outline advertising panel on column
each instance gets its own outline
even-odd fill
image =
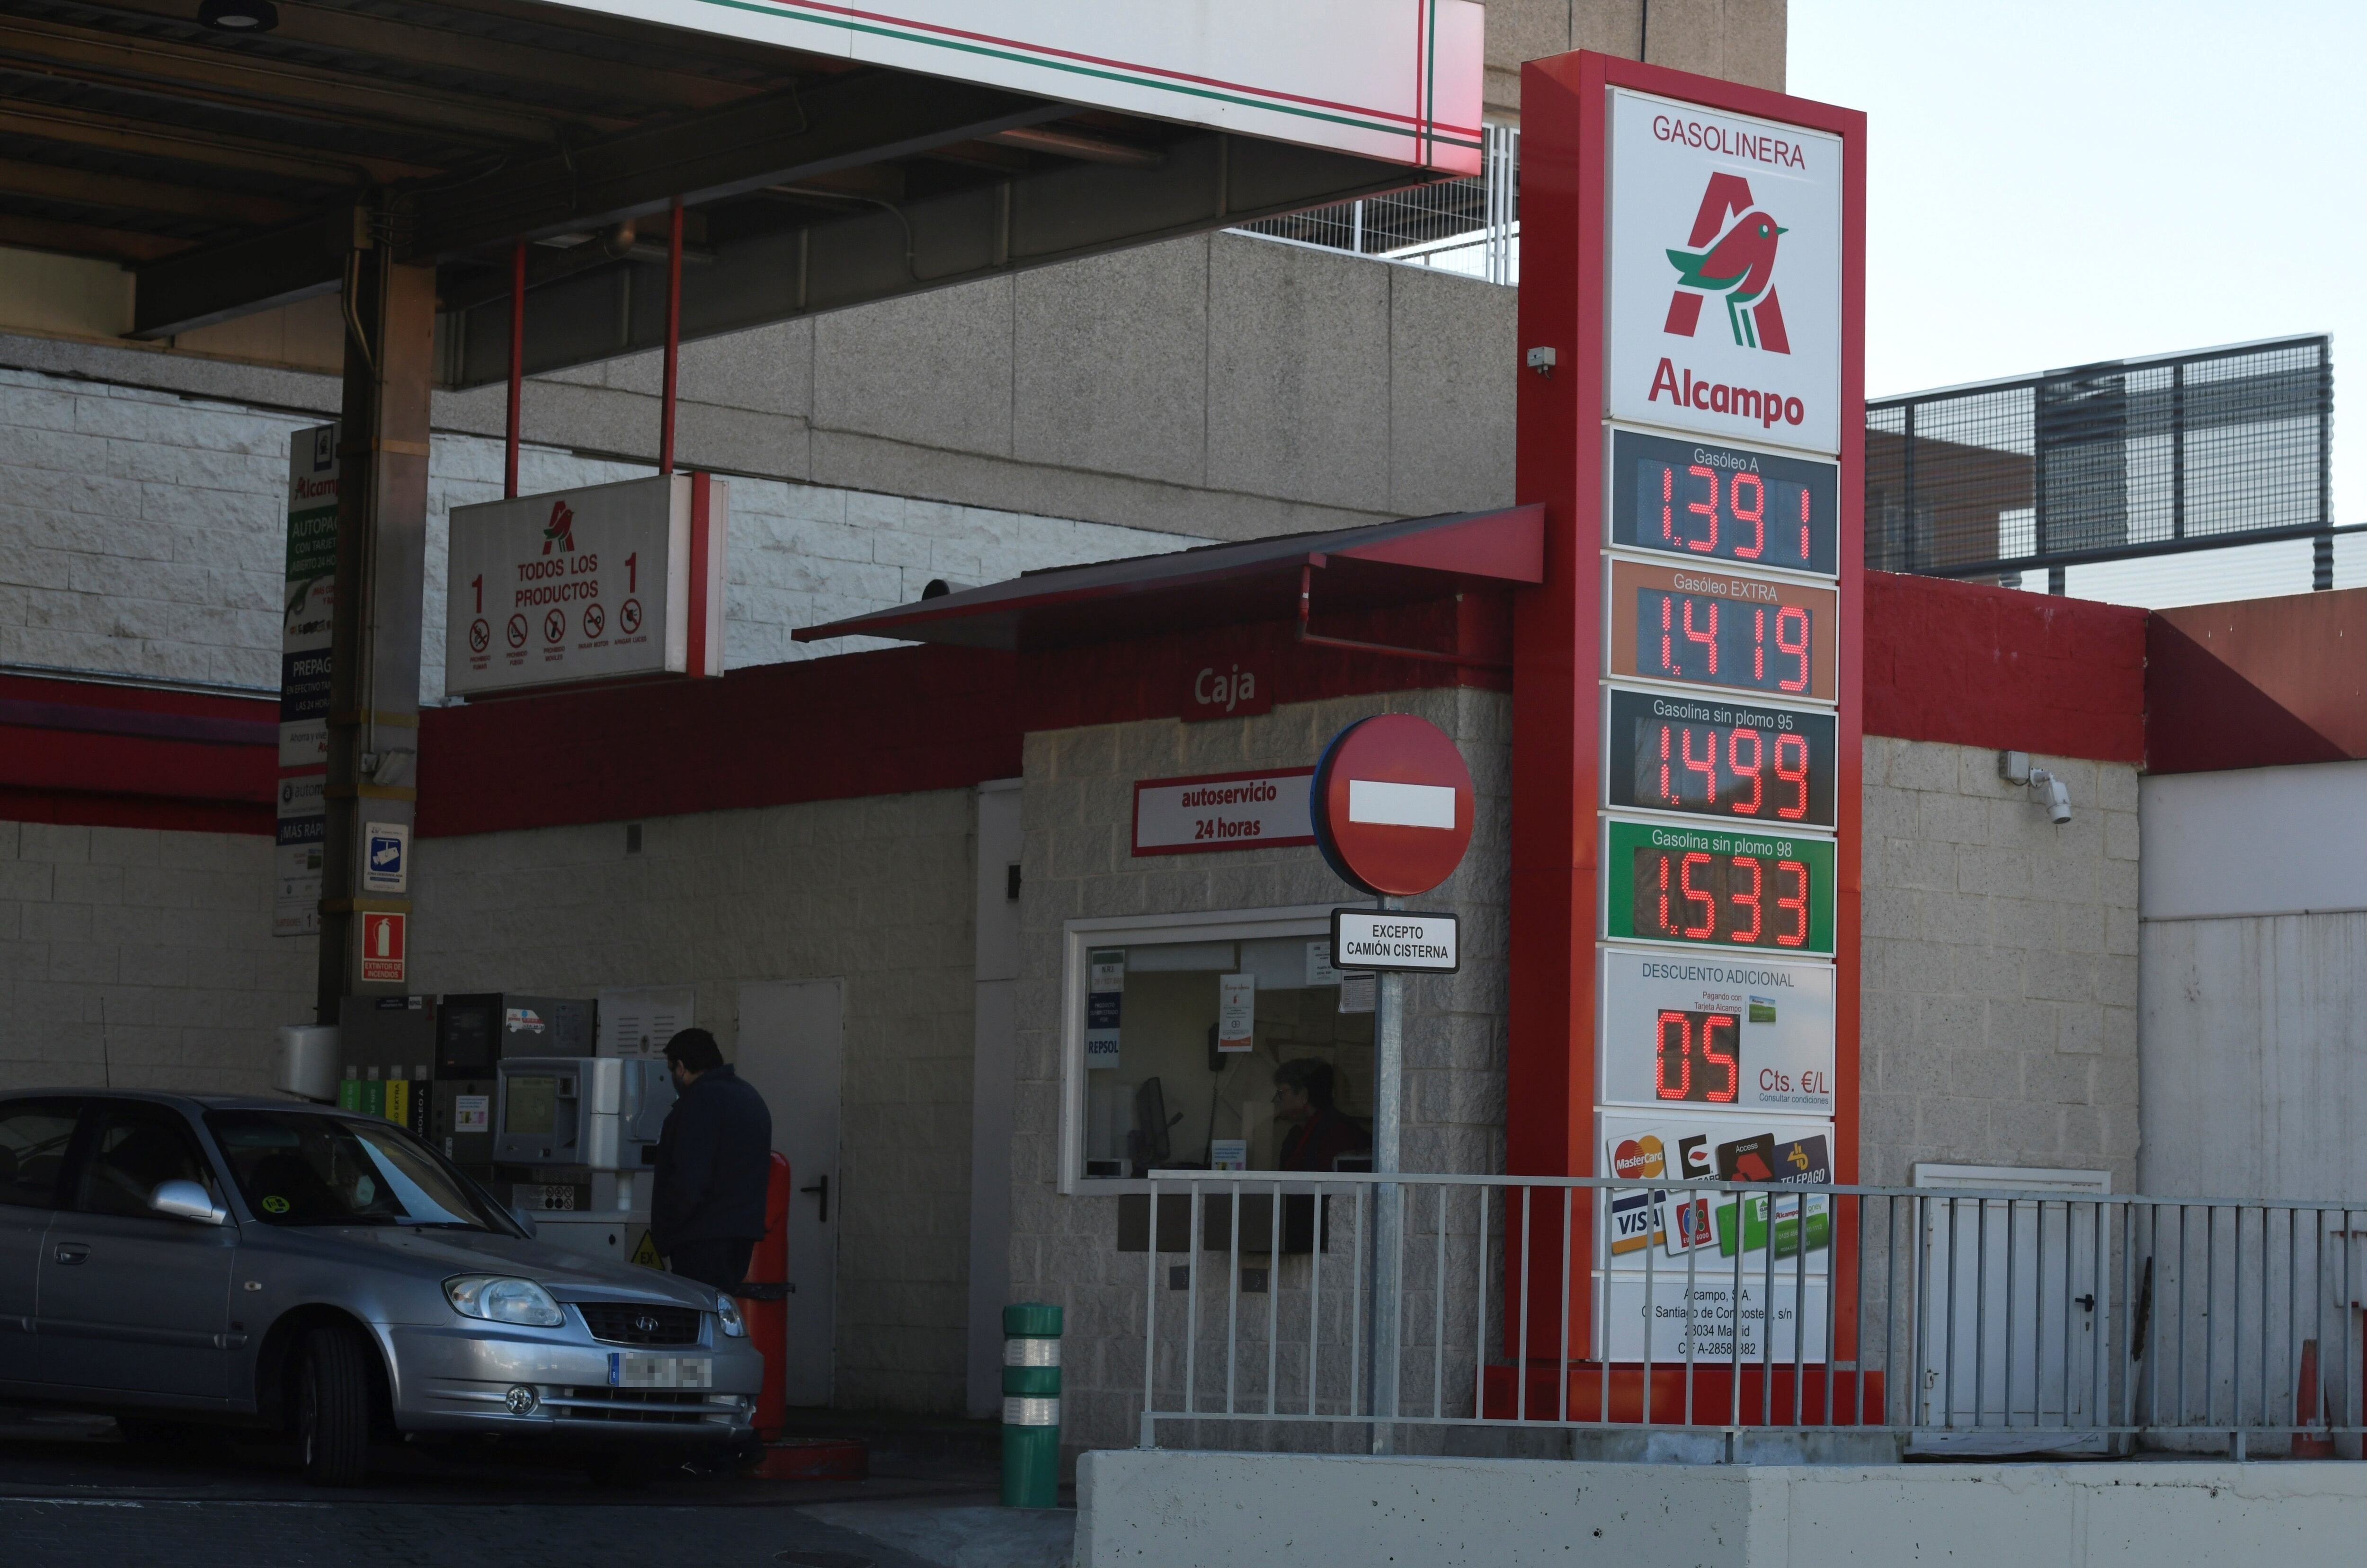
[[[327,720],[330,708],[332,630],[336,590],[337,424],[296,431],[291,437],[283,595],[283,628],[273,930],[276,935],[297,936],[318,933],[326,819],[323,783],[327,762]]]
[[[721,673],[729,483],[699,472],[651,478],[452,509],[447,594],[447,690],[470,698],[577,682]]]
[[[1854,1181],[1861,717],[1863,116],[1715,80],[1581,51],[1525,67],[1523,350],[1574,375],[1523,377],[1520,501],[1542,502],[1571,547],[1516,630],[1515,696],[1577,717],[1575,773],[1563,783],[1551,746],[1513,750],[1516,841],[1548,793],[1578,797],[1569,827],[1515,848],[1512,1104],[1542,1108],[1511,1128],[1512,1165],[1634,1180],[1602,1193],[1570,1286],[1593,1320],[1579,1342],[1599,1359],[1828,1359],[1855,1330],[1827,1285],[1853,1266],[1832,1196],[1780,1190]],[[1523,900],[1523,867],[1569,864],[1595,956],[1581,976],[1523,973],[1522,923],[1555,920],[1554,889]],[[1557,1125],[1591,1124],[1591,1143],[1553,1153]],[[1764,1184],[1759,1192],[1684,1191],[1685,1181]],[[1569,1055],[1555,1064],[1546,1030],[1558,1023]]]

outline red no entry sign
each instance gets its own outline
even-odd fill
[[[1413,896],[1433,889],[1455,870],[1468,847],[1474,822],[1474,791],[1467,767],[1452,739],[1433,725],[1414,716],[1383,715],[1360,721],[1341,732],[1327,749],[1312,780],[1311,812],[1319,846],[1334,871],[1351,885],[1376,895]]]

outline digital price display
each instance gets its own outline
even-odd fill
[[[1829,711],[1772,707],[1613,688],[1609,694],[1605,777],[1607,804],[1739,820],[1778,828],[1835,826],[1837,716]]]
[[[1615,429],[1611,433],[1612,537],[1613,545],[1837,576],[1839,560],[1838,466],[1704,441],[1681,441]]]
[[[1609,1105],[1724,1107],[1757,1113],[1826,1114],[1831,1111],[1835,1051],[1836,970],[1829,964],[1776,959],[1758,951],[1726,954],[1642,946],[1599,949],[1599,1098]]]
[[[1830,954],[1833,951],[1835,854],[1832,840],[1612,820],[1607,821],[1604,874],[1607,937],[1782,953]]]
[[[1614,559],[1610,563],[1607,667],[1611,674],[1832,701],[1837,694],[1838,594],[1833,589],[1737,575]]]
[[[1742,1076],[1739,1059],[1740,1019],[1732,1012],[1665,1009],[1656,1014],[1654,1051],[1656,1100],[1733,1104],[1739,1096]]]

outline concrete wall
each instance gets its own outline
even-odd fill
[[[261,837],[0,821],[0,1087],[99,1085],[259,1093],[267,1088],[273,1028],[311,1019],[315,943],[271,938],[271,840]]]
[[[2138,1145],[2137,975],[2138,813],[2135,768],[2044,757],[2037,761],[2068,781],[2075,818],[2056,828],[2023,788],[1999,780],[1994,750],[1868,737],[1865,743],[1862,1040],[1863,1180],[1905,1184],[1916,1161],[2111,1169],[2117,1191],[2133,1190]]]
[[[1502,1168],[1510,698],[1476,690],[1441,690],[1280,706],[1265,716],[1189,725],[1166,719],[1030,735],[1026,746],[1011,1286],[1014,1297],[1065,1304],[1063,1444],[1075,1449],[1130,1442],[1140,1401],[1143,1258],[1116,1252],[1116,1198],[1057,1192],[1062,1095],[1060,1000],[1063,921],[1105,916],[1274,908],[1353,899],[1312,848],[1147,857],[1130,856],[1133,781],[1314,763],[1325,740],[1349,721],[1380,710],[1418,713],[1456,739],[1472,768],[1479,803],[1473,845],[1462,869],[1422,906],[1463,914],[1464,968],[1458,975],[1409,981],[1403,1160],[1406,1169],[1475,1173]]]
[[[1421,1563],[1444,1568],[1629,1568],[1639,1563],[1767,1568],[1955,1562],[2074,1568],[2110,1562],[2191,1565],[2264,1561],[2313,1564],[2349,1562],[2367,1521],[2367,1470],[2343,1463],[2164,1463],[1841,1465],[1655,1465],[1160,1451],[1095,1452],[1081,1462],[1075,1562],[1080,1567],[1242,1568],[1285,1562]]]
[[[1067,516],[1173,533],[1239,538],[1510,503],[1516,293],[1470,279],[1234,234],[1197,236],[788,323],[685,347],[679,439],[685,461],[808,482]],[[524,429],[534,440],[647,457],[656,447],[659,360],[645,353],[537,379],[525,399]],[[489,388],[438,399],[437,424],[491,434],[502,429],[505,393]]]
[[[844,1405],[958,1415],[965,1377],[972,1026],[972,792],[957,790],[648,820],[638,855],[616,824],[425,840],[415,848],[414,989],[435,993],[499,989],[587,997],[605,985],[696,985],[698,1021],[732,1051],[741,984],[839,976],[844,984],[845,1031],[840,1174],[836,1400]]]
[[[90,376],[0,367],[0,470],[9,481],[0,510],[0,664],[61,669],[269,691],[277,690],[289,435],[321,417]],[[791,628],[914,600],[933,576],[980,582],[1045,566],[1159,552],[1197,542],[1190,536],[746,477],[734,480],[726,658],[734,668],[843,651],[861,643],[794,644]],[[498,440],[446,433],[435,436],[431,467],[423,698],[441,699],[444,567],[450,507],[500,497],[502,454]],[[647,468],[541,445],[522,453],[521,487],[528,492],[637,476]],[[189,362],[114,354],[102,367],[122,375]],[[248,385],[270,375],[243,371]]]
[[[1485,101],[1489,118],[1517,122],[1519,108],[1520,62],[1581,48],[1779,91],[1785,85],[1787,0],[1488,0]]]
[[[2144,879],[2141,976],[2146,1191],[2272,1199],[2360,1201],[2367,1195],[2367,1156],[2356,1131],[2367,1113],[2367,763],[2341,762],[2147,778],[2140,794],[2148,851]]]

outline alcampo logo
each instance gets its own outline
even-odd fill
[[[1685,248],[1665,252],[1680,276],[1663,329],[1667,333],[1693,337],[1705,296],[1722,296],[1736,344],[1789,355],[1788,337],[1772,281],[1780,236],[1788,231],[1755,205],[1748,181],[1733,173],[1712,174]]]
[[[543,530],[542,556],[549,556],[555,543],[562,554],[572,554],[575,548],[572,535],[573,517],[572,512],[562,499],[554,501],[550,516]]]

